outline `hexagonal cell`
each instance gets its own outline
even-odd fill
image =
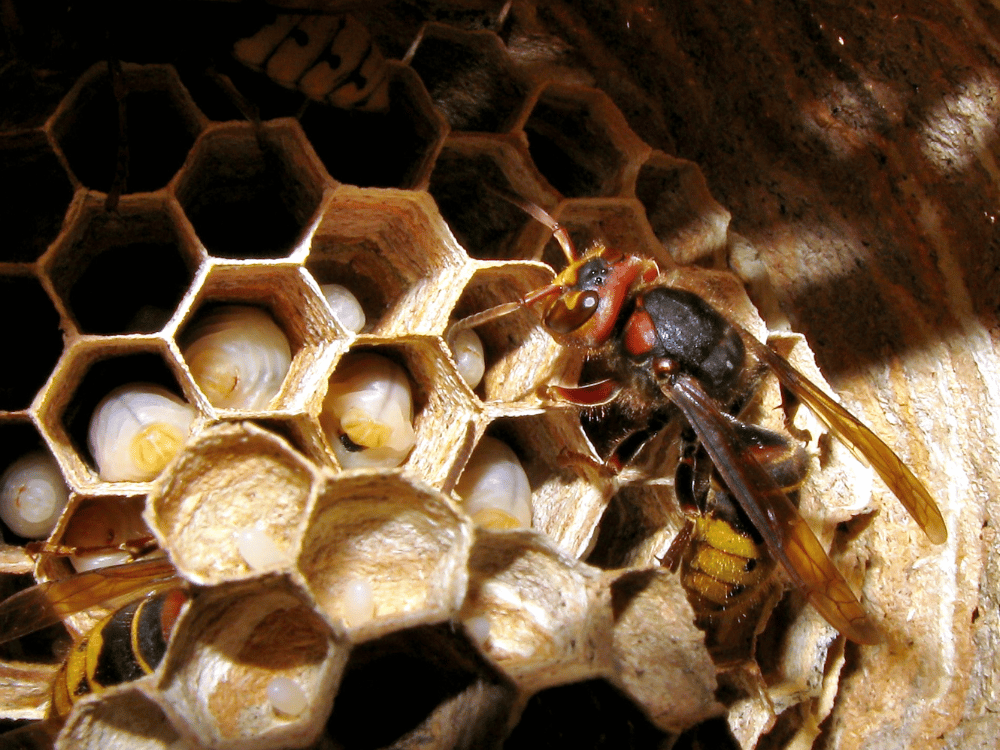
[[[512,125],[527,93],[526,86],[519,80],[500,37],[491,32],[466,32],[438,24],[428,24],[408,57],[410,66],[420,75],[434,103],[445,116],[453,130],[466,131],[505,132]]]
[[[566,197],[591,197],[619,195],[632,181],[639,162],[649,150],[629,128],[621,113],[602,91],[581,87],[550,84],[541,91],[531,107],[523,126],[533,162],[553,187]]]
[[[172,361],[162,341],[155,340],[125,339],[114,343],[98,340],[80,340],[72,347],[59,370],[42,395],[38,410],[40,427],[67,473],[71,486],[78,488],[89,486],[99,481],[95,457],[88,446],[88,435],[91,419],[99,403],[120,385],[146,383],[161,387],[189,405],[191,400],[185,397],[178,376],[184,377],[178,365]],[[194,388],[185,379],[185,388]],[[197,419],[191,429],[197,430]]]
[[[279,391],[266,405],[237,406],[234,400],[238,392],[216,381],[221,375],[238,381],[263,382],[262,372],[271,366],[268,352],[272,337],[265,332],[259,337],[253,337],[251,320],[260,313],[254,311],[244,327],[249,343],[258,342],[262,348],[260,361],[255,360],[248,347],[221,348],[217,359],[211,359],[212,349],[202,349],[199,357],[205,357],[192,372],[195,382],[204,384],[207,400],[220,412],[259,412],[283,409],[307,409],[331,361],[342,349],[336,343],[341,333],[331,324],[329,309],[306,280],[306,272],[297,265],[284,264],[230,266],[216,265],[210,269],[175,336],[187,367],[191,368],[190,349],[200,321],[236,315],[235,309],[248,307],[266,314],[286,337],[292,359]],[[230,361],[229,354],[239,355]]]
[[[365,187],[417,188],[424,184],[446,134],[447,126],[442,116],[434,107],[418,76],[410,69],[389,61],[389,90],[390,106],[387,112],[369,112],[311,103],[300,119],[304,130],[330,175],[340,182]]]
[[[74,193],[73,186],[65,169],[43,133],[39,131],[17,133],[0,135],[0,171],[5,198],[0,203],[0,225],[5,226],[5,240],[0,251],[0,262],[34,262],[58,235]]]
[[[0,277],[0,320],[9,321],[0,331],[0,343],[8,354],[8,365],[0,376],[0,410],[13,411],[27,408],[51,374],[63,350],[63,336],[60,330],[60,317],[48,295],[34,275],[20,274]]]
[[[636,181],[635,196],[643,205],[652,231],[679,265],[713,261],[724,263],[730,213],[711,197],[704,175],[696,164],[656,151],[640,168]]]
[[[318,739],[330,710],[347,656],[348,648],[313,610],[306,596],[284,578],[270,577],[237,584],[226,584],[198,595],[178,624],[163,666],[159,687],[163,697],[198,741],[206,746],[250,750],[278,747],[306,747]]]
[[[0,511],[6,519],[10,513],[18,530],[12,530],[7,521],[1,524],[0,541],[14,545],[21,545],[30,540],[45,539],[54,530],[67,498],[68,489],[58,481],[54,482],[55,493],[45,488],[54,486],[52,480],[56,479],[46,464],[37,465],[33,462],[27,466],[21,460],[40,453],[51,458],[51,453],[42,440],[36,428],[25,418],[0,421],[0,478],[13,468],[20,479],[13,484],[8,495],[8,482],[4,482]],[[16,489],[19,485],[35,498],[34,502],[25,500],[27,504],[19,513],[22,503],[19,499],[7,506],[8,501],[22,496]],[[48,533],[32,533],[30,537],[22,535],[32,532],[36,526],[49,524],[47,505],[55,515],[51,520]],[[19,473],[14,464],[18,463],[24,468]],[[30,489],[24,485],[31,483]],[[49,500],[55,504],[48,506]]]
[[[535,695],[528,701],[517,725],[512,731],[505,746],[529,749],[557,747],[595,748],[633,748],[637,750],[656,750],[669,744],[669,735],[650,721],[639,707],[605,680],[596,679],[551,688]]]
[[[523,151],[523,147],[496,139],[449,137],[435,165],[428,189],[456,238],[471,257],[484,260],[539,259],[528,254],[527,248],[537,248],[551,233],[545,226],[535,220],[525,211],[494,191],[513,195],[548,210],[554,209],[558,198],[544,183]]]
[[[321,490],[309,521],[297,566],[319,606],[332,621],[346,623],[355,642],[370,639],[403,627],[446,620],[457,612],[465,593],[467,574],[465,566],[472,538],[472,526],[468,519],[458,512],[449,498],[418,483],[388,472],[382,475],[350,474],[330,477]]]
[[[146,520],[163,547],[170,550],[172,560],[190,581],[206,584],[245,579],[258,573],[286,569],[297,555],[315,475],[313,467],[281,438],[250,423],[220,424],[208,429],[191,442],[174,467],[154,486],[147,503]]]
[[[567,375],[572,360],[541,326],[534,313],[526,309],[478,326],[474,330],[483,343],[486,366],[484,378],[474,391],[485,401],[503,403],[519,402],[538,406],[537,388],[555,374]],[[482,268],[471,279],[454,309],[453,318],[459,320],[499,305],[520,300],[526,294],[551,282],[553,273],[548,266],[532,263],[509,263]]]
[[[181,737],[162,708],[135,684],[131,683],[108,691],[99,696],[84,699],[72,713],[60,733],[55,747],[60,750],[92,749],[99,750],[168,750],[182,743]]]
[[[611,614],[610,601],[600,573],[560,551],[543,535],[531,531],[497,532],[479,529],[469,560],[469,585],[467,597],[459,617],[490,659],[512,676],[521,690],[529,693],[556,684],[610,673],[612,668],[610,629]]]
[[[357,189],[344,186],[336,190],[313,237],[307,265],[319,283],[339,283],[349,288],[361,303],[368,321],[364,330],[386,338],[396,335],[440,332],[446,324],[446,311],[452,308],[468,271],[466,258],[438,213],[432,199],[425,193]]]
[[[124,192],[148,192],[164,187],[181,167],[202,126],[202,117],[171,66],[122,64],[122,79],[124,84],[127,137],[127,175]],[[75,176],[86,187],[104,192],[111,190],[119,169],[119,144],[120,136],[119,107],[105,63],[97,63],[83,76],[55,115],[51,129]]]
[[[406,375],[413,402],[414,446],[399,463],[381,463],[377,465],[389,467],[405,463],[407,471],[436,486],[444,481],[453,459],[452,453],[461,442],[473,417],[472,404],[455,371],[447,360],[436,339],[396,338],[391,345],[361,336],[354,348],[339,361],[330,379],[335,379],[363,355],[373,354],[383,357],[401,367]],[[338,416],[324,406],[319,421],[331,446],[338,440],[352,453],[354,447],[343,441],[346,436]],[[363,461],[359,465],[369,465]]]
[[[504,735],[516,696],[514,686],[479,654],[462,633],[447,623],[398,631],[355,647],[347,664],[326,730],[328,738],[338,747],[395,747],[486,748],[498,746]]]
[[[642,207],[635,199],[572,199],[564,201],[555,212],[555,218],[569,233],[577,252],[582,255],[595,244],[599,243],[626,253],[652,258],[660,265],[661,270],[671,269],[677,265],[671,255],[652,233],[643,213]],[[558,271],[565,267],[567,260],[562,249],[554,238],[549,238],[542,254],[542,259]]]
[[[228,123],[212,127],[199,139],[177,183],[177,196],[198,237],[212,256],[227,258],[276,258],[288,256],[311,234],[322,199],[327,177],[297,123],[285,120],[254,125],[249,123]]]
[[[170,318],[190,285],[200,258],[196,247],[179,224],[179,213],[174,202],[160,196],[137,196],[123,198],[114,212],[106,211],[102,200],[89,194],[69,230],[42,261],[56,292],[66,305],[80,332],[97,334],[152,333],[160,330]]]

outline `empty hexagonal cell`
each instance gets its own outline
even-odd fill
[[[81,487],[100,480],[97,458],[91,447],[90,427],[99,407],[109,396],[121,394],[126,387],[145,384],[166,395],[168,415],[155,410],[150,413],[134,402],[118,401],[119,407],[104,413],[109,418],[108,431],[102,431],[98,448],[116,461],[115,465],[138,465],[155,476],[180,448],[190,430],[196,429],[197,413],[184,396],[174,369],[177,365],[168,363],[162,342],[129,339],[110,345],[100,340],[80,341],[74,347],[47,388],[38,409],[40,424],[54,450],[59,456],[72,486]],[[184,425],[179,426],[170,421],[175,409],[182,413]]]
[[[32,262],[38,258],[59,233],[74,192],[68,174],[43,133],[38,131],[0,135],[0,173],[4,190],[4,200],[0,202],[0,224],[5,227],[5,238],[0,254],[0,261]]]
[[[542,238],[550,236],[550,230],[535,220],[522,208],[502,196],[507,194],[549,210],[555,208],[557,197],[545,186],[523,151],[514,144],[495,139],[450,137],[435,164],[428,189],[456,238],[471,257],[479,259],[539,259],[530,255],[531,250],[540,246]]]
[[[354,640],[365,640],[408,625],[443,621],[456,613],[465,592],[467,576],[465,566],[472,535],[471,524],[446,496],[394,474],[331,477],[322,488],[312,512],[297,566],[321,609],[333,620],[347,624]]]
[[[108,334],[131,333],[152,333],[160,330],[170,318],[191,282],[200,257],[194,243],[179,225],[176,205],[160,196],[138,196],[123,199],[115,212],[106,211],[101,200],[89,195],[70,229],[44,259],[45,268],[57,293],[66,305],[82,333]]]
[[[389,61],[389,108],[384,112],[370,112],[311,103],[300,119],[303,129],[329,173],[338,181],[363,187],[383,187],[414,188],[426,183],[427,176],[447,132],[447,124],[434,107],[418,76],[408,68]]]
[[[555,212],[555,220],[568,231],[578,254],[582,255],[596,244],[602,244],[625,253],[654,258],[663,270],[673,268],[676,264],[668,251],[651,232],[640,205],[635,199],[572,199],[564,201]],[[541,258],[560,271],[567,263],[565,253],[554,238],[548,240]]]
[[[446,748],[465,747],[487,748],[499,746],[517,695],[514,686],[479,654],[460,630],[447,623],[401,630],[355,647],[346,666],[332,713],[326,727],[327,735],[337,747],[405,747],[414,745]]]
[[[484,378],[474,391],[485,401],[538,403],[536,391],[549,375],[566,371],[567,359],[563,350],[541,326],[534,313],[525,308],[474,328],[483,344],[486,368]],[[526,294],[551,282],[553,272],[545,265],[529,263],[509,263],[480,269],[469,282],[453,312],[453,320],[460,320],[502,304],[518,301]]]
[[[669,156],[661,152],[654,152],[639,170],[635,188],[636,197],[644,206],[648,222],[656,236],[678,264],[686,265],[699,261],[706,261],[725,256],[730,213],[711,197],[704,175],[696,164]]]
[[[227,258],[277,258],[287,256],[311,233],[322,199],[326,177],[309,144],[296,123],[284,120],[255,126],[249,123],[228,123],[210,128],[196,144],[189,163],[178,181],[177,196],[198,237],[211,255]]]
[[[107,692],[98,697],[87,699],[74,711],[61,731],[55,747],[64,750],[88,748],[94,750],[167,750],[183,744],[180,735],[167,716],[162,707],[137,686],[130,684]]]
[[[426,193],[358,189],[345,186],[336,190],[313,237],[307,265],[319,284],[338,283],[348,288],[361,303],[367,322],[364,330],[382,336],[438,332],[444,328],[446,312],[453,306],[467,271],[467,260],[438,213],[432,199]]]
[[[52,123],[52,131],[77,179],[88,188],[108,193],[123,169],[127,174],[123,192],[147,192],[164,187],[178,171],[202,126],[200,114],[171,67],[122,64],[127,152],[127,162],[120,165],[120,134],[119,107],[106,63],[97,63],[85,74],[61,106]]]
[[[504,132],[512,125],[526,94],[526,89],[517,76],[504,46],[499,37],[492,32],[467,32],[437,24],[429,24],[424,30],[408,61],[421,77],[434,103],[445,116],[453,130],[468,131]]]
[[[69,490],[54,457],[32,424],[25,418],[0,421],[0,520],[2,524],[2,541],[8,544],[23,544],[29,540],[45,539],[54,531],[69,498]]]
[[[0,341],[8,353],[7,364],[0,376],[0,410],[13,411],[27,408],[51,374],[63,349],[63,338],[60,328],[60,317],[51,300],[35,277],[21,274],[0,277],[0,314],[7,323],[0,333]]]
[[[551,84],[542,90],[533,104],[523,125],[532,159],[539,170],[554,188],[567,197],[592,197],[617,195],[630,183],[638,166],[638,162],[649,150],[628,127],[621,113],[603,92],[586,88]]]
[[[529,693],[546,686],[611,672],[610,603],[599,572],[559,551],[545,536],[529,531],[505,533],[479,530],[469,561],[469,589],[459,617],[485,653],[515,679],[521,689]]]
[[[250,423],[223,424],[208,429],[189,445],[171,472],[155,487],[148,500],[147,521],[163,546],[171,551],[172,560],[188,579],[202,584],[241,579],[263,572],[279,570],[289,567],[297,554],[314,477],[313,467],[281,438]]]
[[[512,731],[505,746],[529,749],[556,747],[568,747],[606,749],[627,747],[639,750],[655,750],[669,744],[669,735],[650,721],[645,715],[642,709],[605,680],[594,679],[550,688],[535,695],[528,701],[518,723]]]
[[[347,647],[313,609],[301,591],[281,577],[271,577],[238,584],[223,585],[197,596],[175,630],[159,687],[165,700],[184,722],[189,732],[204,746],[244,749],[309,746],[316,740],[329,713],[347,655]]]

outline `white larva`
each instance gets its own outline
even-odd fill
[[[337,322],[347,331],[355,334],[361,332],[366,322],[366,316],[360,303],[352,292],[342,285],[332,283],[320,285],[320,289]]]
[[[286,716],[293,717],[301,715],[308,706],[308,697],[300,685],[292,679],[285,677],[275,677],[267,684],[266,691],[267,697],[275,711]]]
[[[275,569],[287,563],[287,556],[276,543],[271,535],[259,523],[243,528],[235,533],[237,549],[252,570],[266,570]]]
[[[450,343],[459,373],[469,386],[474,389],[481,381],[485,371],[485,360],[484,351],[481,339],[472,329],[462,329]]]
[[[142,517],[142,505],[126,501],[106,499],[92,502],[85,502],[77,506],[67,524],[60,543],[77,549],[79,553],[68,556],[70,562],[77,573],[131,562],[136,557],[128,548],[137,550],[151,540],[150,532]]]
[[[492,437],[484,436],[466,466],[455,490],[463,501],[463,507],[477,525],[494,529],[507,529],[531,526],[532,520],[531,492],[527,476],[515,454],[506,444]]]
[[[40,450],[25,454],[9,466],[0,480],[0,517],[10,530],[19,535],[31,539],[44,539],[51,533],[68,501],[69,492],[55,459],[46,451]]]
[[[374,594],[370,581],[366,578],[354,577],[349,579],[345,587],[343,600],[344,608],[344,618],[348,627],[356,627],[370,621],[374,616],[375,611]]]
[[[415,443],[412,396],[409,378],[403,368],[381,355],[365,353],[347,356],[331,378],[323,409],[330,443],[339,462],[345,468],[381,467],[388,468],[399,466],[406,458]]]
[[[149,481],[156,477],[179,450],[189,434],[196,412],[194,408],[160,386],[149,384],[129,384],[117,388],[102,400],[91,417],[88,434],[88,446],[96,462],[100,478],[105,481]]]
[[[288,339],[267,312],[256,307],[241,305],[229,305],[216,308],[198,319],[184,337],[183,355],[194,379],[212,405],[218,408],[257,410],[265,409],[278,393],[291,365],[291,352]]]

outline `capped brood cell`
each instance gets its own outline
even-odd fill
[[[281,438],[249,422],[217,425],[205,430],[149,494],[145,519],[163,547],[170,550],[172,560],[190,581],[207,584],[250,578],[258,573],[288,569],[299,549],[316,470]]]
[[[163,188],[179,170],[205,121],[171,66],[157,65],[136,65],[125,63],[121,66],[127,126],[128,163],[123,192],[148,192]],[[62,103],[51,123],[51,131],[63,152],[73,174],[85,187],[105,193],[112,189],[119,168],[119,107],[108,72],[108,64],[95,63],[81,78]]]
[[[469,589],[459,617],[471,633],[477,634],[479,648],[516,681],[521,690],[529,694],[549,686],[612,673],[612,657],[610,631],[611,613],[610,602],[600,572],[568,556],[544,536],[532,531],[498,532],[479,530],[469,559]]]
[[[114,212],[105,210],[103,199],[89,193],[73,217],[71,225],[43,260],[43,269],[80,333],[95,334],[154,333],[163,328],[188,290],[202,256],[181,225],[182,219],[176,203],[161,194],[149,196],[124,196]]]
[[[393,473],[379,474],[329,475],[322,486],[310,515],[297,567],[321,610],[333,621],[348,625],[353,641],[366,640],[403,627],[446,620],[457,612],[465,593],[467,574],[465,567],[472,538],[472,524],[450,499],[418,482]],[[347,612],[366,611],[371,619],[352,623]],[[363,609],[358,601],[370,592],[371,603]],[[369,585],[356,587],[358,579]]]
[[[315,226],[328,178],[297,122],[280,120],[256,125],[236,122],[214,125],[203,134],[192,150],[185,168],[176,182],[176,195],[198,238],[210,255],[223,258],[283,258],[302,248]]]

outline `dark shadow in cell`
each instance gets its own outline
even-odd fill
[[[0,320],[6,321],[0,328],[0,346],[6,353],[0,379],[0,410],[13,411],[27,408],[50,375],[63,349],[63,339],[60,327],[60,318],[51,300],[33,276],[0,277]]]
[[[0,261],[33,262],[40,256],[59,233],[68,207],[73,197],[73,187],[66,172],[42,133],[37,131],[0,136],[0,177],[3,187],[3,198],[0,202],[0,223],[4,228],[4,240],[0,247]]]

